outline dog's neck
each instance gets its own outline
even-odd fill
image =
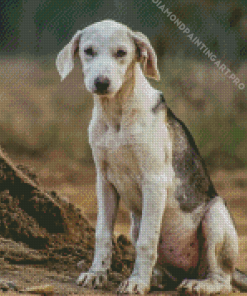
[[[99,96],[95,95],[95,103],[98,109],[102,116],[101,117],[105,122],[107,126],[112,128],[116,131],[120,130],[123,119],[125,117],[131,112],[131,109],[141,109],[144,104],[145,106],[145,100],[149,99],[147,94],[153,94],[154,90],[156,92],[152,87],[144,75],[142,71],[139,63],[133,62],[129,67],[126,73],[126,78],[122,86],[118,92],[112,97],[104,96]]]

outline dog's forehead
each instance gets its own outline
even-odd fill
[[[98,22],[91,25],[85,28],[86,31],[91,33],[96,32],[110,36],[111,35],[115,33],[113,32],[120,31],[126,32],[128,31],[128,27],[127,26],[117,22],[109,20],[105,20],[105,21]]]
[[[82,44],[86,41],[95,43],[99,44],[100,43],[110,45],[110,44],[115,45],[119,45],[124,44],[128,46],[134,45],[134,43],[129,33],[130,29],[126,26],[116,22],[110,21],[103,21],[105,22],[100,22],[92,25],[84,29],[82,37]]]

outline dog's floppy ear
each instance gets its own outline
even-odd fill
[[[160,80],[160,75],[157,66],[157,58],[154,50],[149,40],[145,35],[140,32],[136,32],[130,31],[131,36],[133,39],[136,45],[138,50],[139,60],[143,65],[143,70],[145,75],[151,78],[158,80]]]
[[[56,60],[56,66],[61,78],[62,81],[72,70],[74,66],[74,60],[75,52],[78,50],[80,38],[82,34],[82,31],[80,30],[76,32],[76,33],[71,40],[59,53]]]

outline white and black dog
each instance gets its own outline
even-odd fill
[[[113,230],[120,197],[130,211],[132,222],[131,237],[136,249],[136,259],[132,275],[119,286],[119,293],[144,293],[149,291],[152,276],[154,280],[166,275],[180,283],[178,290],[194,294],[212,294],[222,292],[231,292],[232,282],[247,288],[246,276],[235,269],[238,253],[238,238],[233,222],[222,198],[218,196],[211,181],[192,137],[185,125],[169,109],[162,94],[151,86],[145,76],[159,80],[156,55],[147,37],[139,32],[134,32],[126,26],[111,20],[105,20],[93,24],[78,32],[59,54],[56,63],[59,74],[64,79],[74,67],[74,55],[78,54],[81,60],[86,88],[94,95],[94,108],[89,130],[89,137],[97,172],[97,184],[98,214],[96,232],[96,241],[94,261],[89,271],[80,275],[76,283],[88,287],[101,287],[107,280],[107,272],[111,264]]]

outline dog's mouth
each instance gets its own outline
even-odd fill
[[[97,90],[93,90],[93,94],[95,94],[100,97],[105,98],[103,97],[107,98],[111,98],[115,96],[116,92],[112,90],[108,89],[106,90],[100,90],[102,91]]]
[[[105,95],[109,94],[109,91],[107,90],[101,90],[95,89],[94,92],[95,94],[100,95]]]

